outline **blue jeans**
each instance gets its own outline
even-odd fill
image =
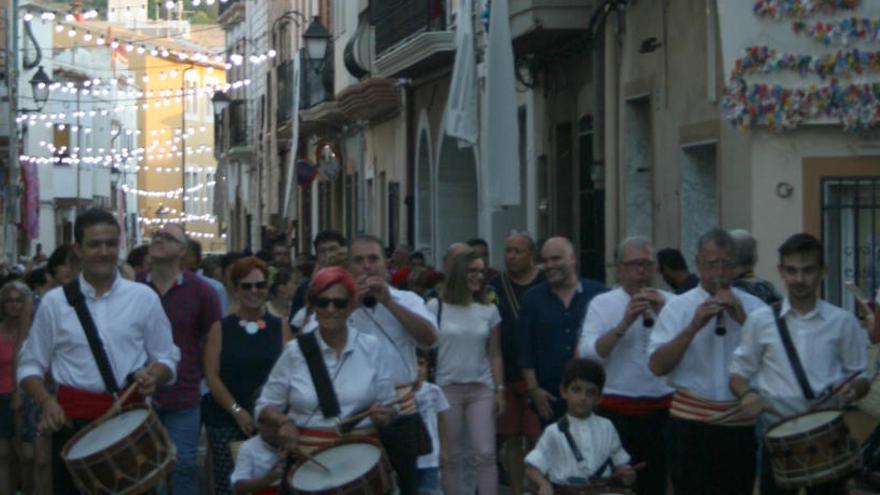
[[[161,420],[177,450],[177,462],[172,473],[172,486],[174,494],[190,494],[199,495],[199,472],[197,462],[197,450],[201,426],[201,418],[200,405],[192,408],[174,411],[157,411]],[[163,495],[168,491],[162,490]]]
[[[442,493],[440,490],[440,485],[439,481],[440,477],[439,467],[433,467],[431,468],[418,468],[418,481],[419,485],[418,488],[419,494],[438,494]]]

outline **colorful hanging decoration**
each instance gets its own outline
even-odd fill
[[[852,43],[869,41],[873,42],[877,41],[880,30],[880,19],[858,18],[848,18],[828,23],[820,21],[813,24],[802,21],[792,21],[792,31],[796,34],[805,34],[815,41],[822,43],[826,46],[837,45],[846,46]]]
[[[798,72],[802,77],[811,74],[817,74],[822,80],[830,77],[849,78],[871,72],[880,72],[880,51],[870,51],[855,49],[820,55],[785,53],[780,53],[766,46],[753,46],[746,49],[744,57],[736,60],[731,79],[735,80],[749,74],[762,73],[770,73],[786,70]]]
[[[851,10],[857,8],[860,4],[860,0],[756,0],[753,9],[754,14],[758,17],[768,17],[776,19],[789,18],[805,18],[818,13],[833,14],[842,10]]]
[[[723,116],[732,124],[743,129],[762,127],[780,131],[793,129],[806,121],[820,119],[837,119],[846,131],[853,132],[865,131],[880,124],[880,83],[862,84],[842,84],[836,79],[832,79],[831,84],[823,87],[812,85],[807,88],[790,89],[778,85],[758,84],[748,85],[742,79],[729,86],[722,103]]]

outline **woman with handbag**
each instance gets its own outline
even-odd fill
[[[266,309],[269,269],[263,261],[252,256],[236,260],[229,270],[229,281],[238,304],[235,311],[211,327],[204,348],[205,377],[211,393],[204,398],[202,411],[212,451],[215,494],[230,494],[229,480],[233,465],[229,443],[246,439],[255,433],[253,406],[258,392],[282,351],[283,345],[292,337],[287,321],[271,315]]]
[[[503,379],[503,364],[500,345],[500,317],[497,307],[486,300],[486,267],[483,259],[473,252],[467,252],[454,257],[449,268],[448,278],[441,298],[428,302],[428,309],[438,316],[439,340],[436,381],[447,397],[450,407],[445,414],[446,426],[442,443],[447,446],[447,462],[442,468],[441,482],[446,495],[457,495],[463,491],[463,459],[461,447],[466,428],[473,449],[479,494],[496,494],[498,489],[495,443],[496,415],[502,414],[505,406]]]
[[[322,268],[313,278],[308,289],[308,300],[318,324],[316,331],[303,334],[287,345],[264,385],[256,407],[257,418],[262,422],[277,425],[283,446],[293,455],[300,453],[308,454],[319,448],[340,442],[342,438],[337,428],[337,419],[344,420],[358,414],[364,414],[364,419],[352,423],[353,431],[347,436],[378,442],[376,427],[389,423],[396,410],[389,406],[395,396],[388,369],[377,338],[360,332],[348,325],[347,320],[356,305],[354,280],[347,271],[339,267]]]

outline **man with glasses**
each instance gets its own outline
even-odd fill
[[[201,397],[199,386],[202,376],[202,344],[213,323],[221,319],[221,310],[216,291],[193,272],[184,269],[184,263],[188,248],[188,241],[183,227],[177,224],[166,224],[153,233],[149,250],[151,262],[149,272],[140,273],[137,280],[150,286],[160,298],[166,315],[171,323],[174,342],[181,351],[181,358],[178,368],[178,379],[174,385],[158,390],[154,403],[161,419],[177,449],[177,462],[171,477],[174,492],[198,494],[199,490],[197,450],[201,424]]]
[[[530,289],[523,297],[518,330],[518,362],[527,385],[528,395],[543,426],[553,423],[566,412],[566,403],[561,397],[557,397],[566,363],[575,356],[581,326],[590,302],[595,296],[608,290],[602,283],[578,277],[574,246],[568,238],[555,237],[547,240],[542,247],[541,254],[546,281]]]
[[[663,379],[652,374],[648,366],[647,346],[658,315],[666,302],[672,299],[675,295],[651,287],[655,265],[653,247],[647,238],[635,236],[624,239],[617,247],[614,254],[618,284],[613,290],[597,296],[591,301],[581,331],[579,355],[601,361],[606,369],[607,379],[597,413],[611,420],[619,433],[624,448],[633,458],[633,463],[645,461],[648,465],[637,477],[636,491],[639,495],[664,494],[666,490],[665,442],[663,433],[668,420],[672,391]]]
[[[751,493],[754,481],[756,443],[752,419],[716,425],[716,419],[737,406],[738,401],[727,385],[730,379],[729,366],[735,349],[740,342],[741,330],[748,314],[765,305],[759,299],[730,286],[736,274],[735,245],[729,233],[721,228],[715,228],[700,236],[696,261],[700,277],[700,285],[665,304],[652,332],[649,347],[651,372],[659,376],[666,376],[668,382],[675,390],[670,410],[667,464],[676,495],[686,495],[711,493],[715,495]]]

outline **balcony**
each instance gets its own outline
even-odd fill
[[[224,26],[241,22],[245,19],[245,2],[242,0],[227,0],[229,1],[219,3],[217,23]]]
[[[374,0],[373,5],[373,20],[375,27],[375,75],[382,77],[415,77],[429,72],[443,66],[451,64],[455,49],[454,32],[446,29],[445,0]]]
[[[584,33],[589,25],[591,17],[597,5],[598,0],[510,0],[510,12],[511,34],[514,41],[514,47],[517,53],[530,53],[542,50],[562,42],[566,39]]]

